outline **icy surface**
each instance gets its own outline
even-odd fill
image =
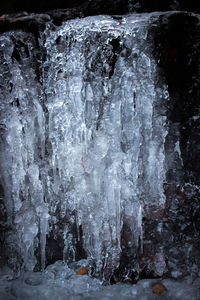
[[[120,234],[124,217],[133,225],[129,243],[137,243],[139,238],[142,234],[141,220],[142,208],[146,201],[160,205],[164,205],[163,182],[165,177],[164,164],[165,117],[156,115],[155,107],[159,99],[154,86],[154,79],[156,68],[154,62],[149,56],[145,41],[149,23],[128,17],[120,27],[110,17],[99,17],[94,19],[90,18],[84,20],[72,21],[60,28],[58,32],[48,32],[45,45],[48,59],[44,64],[48,71],[44,76],[45,90],[47,97],[46,103],[49,113],[49,138],[52,154],[50,161],[52,168],[53,176],[47,178],[50,203],[54,203],[56,194],[61,200],[63,214],[68,204],[72,210],[77,211],[77,228],[82,225],[84,247],[88,255],[94,258],[100,268],[104,265],[117,265],[120,253]],[[113,52],[114,42],[123,49],[115,64],[114,73],[111,74],[115,58]],[[68,240],[69,230],[66,225],[63,236]],[[62,53],[58,52],[58,47],[62,48]],[[59,45],[55,44],[59,36]],[[65,47],[66,39],[69,46]],[[70,185],[70,191],[65,189]],[[70,250],[67,245],[65,251]],[[50,210],[56,207],[51,205]]]
[[[148,39],[148,31],[153,16],[144,14],[126,16],[118,20],[107,16],[92,17],[69,21],[56,28],[48,23],[46,30],[40,35],[39,46],[46,55],[32,51],[37,47],[31,34],[18,31],[5,33],[0,36],[0,45],[2,63],[0,67],[1,99],[1,123],[2,135],[0,163],[1,167],[1,182],[4,188],[8,223],[16,229],[8,234],[7,243],[21,255],[21,263],[19,257],[10,258],[10,264],[15,266],[17,273],[20,263],[29,271],[33,270],[39,256],[41,269],[45,269],[47,236],[57,242],[61,240],[60,247],[64,262],[76,261],[80,247],[84,250],[84,255],[94,262],[96,273],[103,271],[110,273],[119,265],[120,256],[124,246],[121,240],[121,233],[124,223],[130,230],[127,242],[130,249],[142,251],[142,239],[143,235],[142,222],[143,211],[150,206],[162,208],[165,204],[163,185],[165,181],[165,138],[167,134],[166,115],[163,104],[168,100],[167,85],[156,86],[157,65],[152,55],[151,43]],[[174,150],[181,159],[180,148],[178,142]],[[38,72],[40,76],[39,82],[37,76]]]
[[[100,300],[113,299],[126,300],[130,299],[151,300],[165,299],[182,300],[199,300],[200,290],[200,280],[198,279],[192,281],[189,277],[178,281],[167,279],[163,280],[151,279],[145,279],[140,281],[136,284],[124,284],[120,283],[113,285],[103,286],[100,280],[91,278],[87,275],[81,276],[76,274],[73,270],[68,268],[63,262],[57,262],[53,265],[50,265],[44,273],[36,272],[27,272],[22,276],[19,279],[10,281],[1,274],[0,285],[0,300],[13,300],[17,299],[36,300],[44,299],[52,300],[56,299],[61,300],[67,299],[71,300],[88,299],[93,299]],[[153,286],[158,283],[164,285],[166,290],[161,294],[156,294],[153,289]]]

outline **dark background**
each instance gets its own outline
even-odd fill
[[[200,1],[198,0],[158,0],[84,0],[48,0],[50,1],[42,0],[29,0],[6,0],[8,1],[3,0],[0,4],[0,14],[15,13],[20,11],[35,12],[41,12],[58,8],[62,9],[78,7],[82,10],[82,8],[86,9],[93,14],[121,14],[129,12],[141,12],[162,11],[175,10],[190,11],[198,13],[200,12]]]
[[[21,11],[36,12],[40,12],[57,8],[71,8],[77,6],[78,6],[85,1],[79,0],[47,0],[37,0],[33,1],[33,0],[28,1],[24,0],[10,0],[4,1],[6,0],[2,1],[1,0],[0,8],[0,12],[3,13],[11,13]]]

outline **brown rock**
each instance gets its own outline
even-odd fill
[[[76,272],[77,275],[88,275],[88,269],[84,267],[81,267],[79,271]]]
[[[160,283],[157,283],[153,285],[153,292],[157,294],[161,294],[165,291],[167,291],[167,289],[164,285]]]

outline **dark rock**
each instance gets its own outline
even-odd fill
[[[52,0],[47,2],[41,1],[29,1],[21,0],[19,1],[9,0],[6,2],[2,3],[0,13],[4,14],[9,13],[20,11],[39,12],[56,9],[69,9],[75,8],[86,15],[105,14],[123,14],[131,12],[141,12],[164,11],[177,10],[199,12],[199,6],[197,1],[181,0],[168,0],[164,1],[154,0],[151,1],[147,0],[106,0],[108,1],[100,0],[77,0],[59,1]]]

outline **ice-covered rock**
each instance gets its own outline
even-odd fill
[[[28,271],[44,269],[48,265],[60,259],[68,263],[84,258],[88,259],[92,275],[100,275],[104,278],[116,278],[115,270],[124,273],[123,278],[137,277],[140,272],[139,263],[144,263],[143,271],[160,277],[168,271],[168,257],[170,252],[169,263],[173,272],[173,259],[178,260],[176,234],[170,237],[176,212],[180,212],[181,202],[190,197],[196,199],[200,188],[192,182],[185,183],[183,179],[183,168],[187,161],[179,123],[171,117],[174,105],[171,101],[167,79],[160,75],[160,62],[155,53],[155,42],[160,20],[165,24],[172,14],[149,14],[118,16],[99,16],[67,21],[56,27],[50,20],[46,21],[44,30],[28,31],[17,29],[2,33],[0,37],[1,63],[0,67],[1,103],[1,151],[0,160],[1,172],[0,176],[2,196],[5,208],[6,228],[3,250],[3,257],[16,273],[22,268]],[[168,41],[164,41],[163,52],[167,61],[174,60],[177,53]],[[186,217],[177,221],[183,232],[189,223],[185,224]],[[188,242],[183,252],[190,257],[193,250]],[[55,271],[48,267],[45,272],[50,274],[48,278],[56,278]],[[61,277],[69,276],[64,266]],[[186,234],[180,238],[189,240]],[[164,235],[166,242],[161,242]],[[193,211],[197,219],[197,211]],[[198,119],[191,120],[196,123]]]
[[[189,300],[199,300],[199,282],[189,283],[186,278],[180,281],[167,279],[163,280],[149,279],[139,281],[137,284],[127,284],[119,283],[112,285],[102,286],[100,280],[86,276],[80,276],[76,275],[70,279],[48,279],[44,278],[41,281],[41,273],[35,271],[30,278],[30,274],[24,276],[25,280],[23,278],[15,280],[11,282],[7,281],[0,281],[0,299],[3,300],[9,299],[10,300],[26,299],[32,300],[47,299],[51,300],[55,299],[62,300],[67,299],[71,300],[92,299],[98,300],[107,299],[131,300],[136,299],[145,299],[150,300],[161,299],[171,300],[169,299],[182,300],[180,299]],[[160,287],[164,287],[164,292],[160,295],[155,292],[155,287]]]

